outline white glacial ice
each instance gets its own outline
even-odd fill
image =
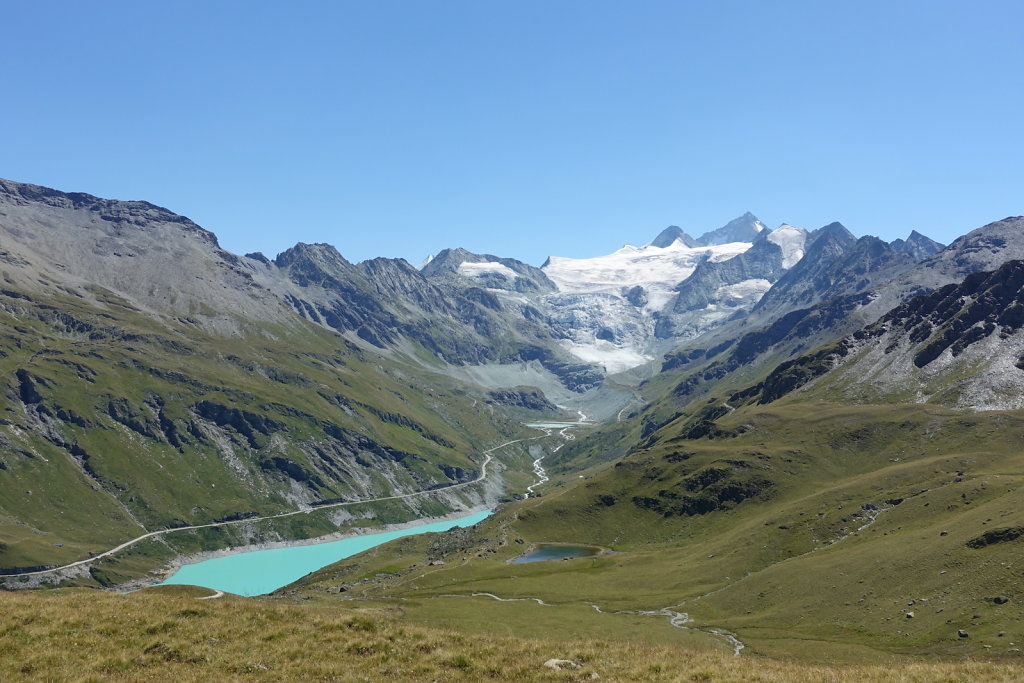
[[[805,230],[783,223],[779,228],[768,234],[767,239],[781,247],[783,254],[783,268],[788,269],[794,265],[803,257],[807,234]]]
[[[725,261],[747,251],[752,244],[743,242],[692,248],[677,240],[665,247],[627,245],[608,255],[587,259],[551,257],[543,270],[560,291],[545,297],[548,313],[555,326],[570,338],[562,342],[568,351],[581,360],[603,366],[608,373],[616,373],[644,364],[656,356],[648,347],[653,337],[655,319],[654,313],[662,310],[675,294],[674,286],[690,277],[699,263],[706,260],[714,262]],[[646,302],[639,307],[626,298],[625,292],[636,286],[643,286]],[[738,290],[732,297],[746,298],[751,293]],[[747,282],[747,289],[761,287]]]
[[[645,355],[630,347],[618,347],[614,344],[604,340],[596,339],[591,343],[563,342],[564,347],[576,357],[586,362],[601,365],[607,373],[612,374],[626,370],[643,364],[653,359],[653,356]]]
[[[674,295],[673,288],[692,274],[698,263],[705,259],[714,262],[729,260],[751,248],[751,243],[740,242],[704,247],[688,248],[679,240],[666,247],[638,247],[627,245],[608,255],[587,259],[577,259],[551,256],[543,271],[556,285],[561,293],[621,293],[622,289],[639,285],[645,287],[649,300],[647,310],[659,311]]]

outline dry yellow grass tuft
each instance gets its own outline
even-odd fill
[[[0,680],[25,680],[300,680],[375,681],[390,680],[715,681],[799,682],[804,681],[1020,681],[1024,670],[1017,665],[983,662],[906,662],[896,666],[834,667],[801,665],[763,658],[735,658],[721,654],[624,642],[574,641],[551,644],[535,640],[477,635],[402,625],[396,612],[333,606],[329,607],[229,597],[215,600],[197,600],[209,591],[187,588],[161,589],[125,595],[79,590],[45,592],[0,593]],[[579,667],[560,671],[543,666],[552,658],[572,660]]]

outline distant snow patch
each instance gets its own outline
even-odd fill
[[[518,277],[518,274],[510,268],[498,262],[462,262],[458,268],[458,272],[463,276],[471,278],[494,274],[498,274],[511,279]]]
[[[771,289],[772,283],[764,279],[750,279],[731,285],[723,286],[717,289],[717,295],[720,300],[732,300],[738,303],[745,303],[752,304],[759,300],[770,287]]]

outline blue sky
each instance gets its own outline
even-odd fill
[[[1024,213],[1024,2],[891,0],[880,2],[509,0],[384,0],[372,2],[38,2],[5,4],[0,30],[1,177],[120,199],[145,199],[186,215],[218,235],[225,249],[273,255],[298,241],[332,243],[351,261],[386,255],[416,262],[441,248],[459,246],[540,264],[546,255],[591,256],[650,239],[669,223],[699,235],[750,209],[772,227],[783,221],[811,229],[838,219],[855,233],[892,239],[916,229],[944,242],[992,220]]]

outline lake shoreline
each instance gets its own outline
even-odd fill
[[[568,542],[538,541],[540,542],[531,542],[524,552],[517,557],[506,560],[506,564],[527,564],[536,561],[559,561],[562,559],[595,559],[619,553],[611,549],[603,546],[591,544]],[[534,560],[525,562],[521,559],[529,556],[547,546],[551,546],[592,549],[596,550],[595,554],[566,558],[552,558],[549,560]]]
[[[438,517],[425,517],[401,523],[372,527],[355,527],[322,536],[304,539],[273,541],[269,541],[181,555],[176,556],[148,576],[132,580],[112,588],[114,592],[132,592],[162,584],[184,566],[233,555],[276,549],[318,545],[366,535],[404,530],[436,523],[458,520],[491,509],[495,506],[480,505]]]

